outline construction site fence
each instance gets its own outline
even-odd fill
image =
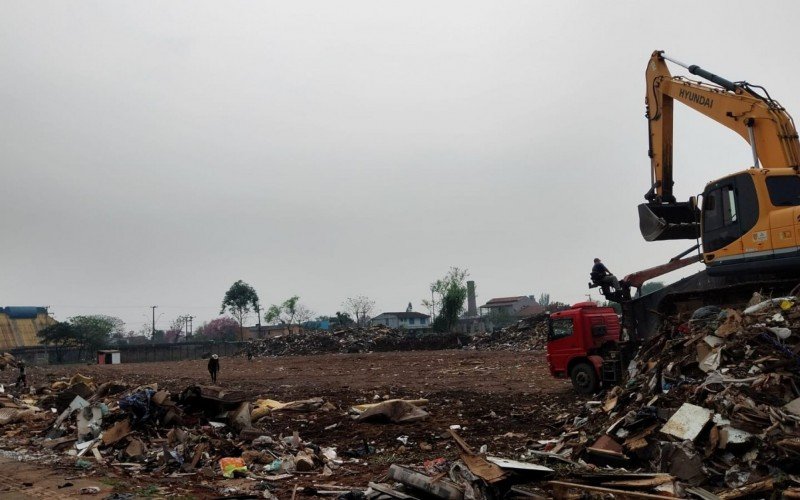
[[[212,353],[222,356],[230,356],[239,353],[245,349],[247,342],[198,341],[191,342],[143,344],[120,346],[114,349],[120,351],[120,363],[136,363],[166,361],[175,361],[206,358]],[[29,364],[41,365],[52,364],[97,363],[97,352],[75,347],[33,346],[11,349],[11,354]]]

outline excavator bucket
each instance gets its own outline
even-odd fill
[[[700,235],[699,212],[695,205],[689,202],[679,202],[666,204],[650,204],[646,203],[638,205],[640,229],[645,241],[653,241],[687,239],[697,239]]]

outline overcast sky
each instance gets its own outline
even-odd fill
[[[376,311],[403,310],[410,300],[418,311],[430,283],[453,266],[468,268],[482,303],[493,297],[549,292],[554,299],[572,302],[585,299],[592,258],[599,255],[618,276],[660,263],[692,245],[689,241],[646,243],[639,234],[636,208],[649,186],[643,71],[654,48],[728,78],[764,85],[791,113],[800,113],[797,2],[671,2],[373,2],[81,2],[3,1],[0,5],[0,305],[49,305],[59,321],[80,313],[119,315],[133,331],[150,321],[150,305],[156,305],[161,329],[181,313],[195,315],[194,326],[217,316],[224,291],[239,278],[253,285],[267,306],[294,295],[318,314],[334,314],[346,297],[361,294],[376,299]],[[676,193],[681,199],[700,192],[707,181],[752,165],[749,147],[736,135],[702,116],[676,106],[675,159]]]

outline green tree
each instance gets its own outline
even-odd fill
[[[335,320],[337,324],[343,327],[347,327],[355,324],[354,320],[351,317],[349,313],[345,312],[337,311],[336,313]]]
[[[233,315],[239,324],[241,340],[244,340],[243,327],[244,320],[250,312],[252,310],[260,311],[259,298],[254,288],[241,280],[237,280],[225,294],[221,307],[220,314],[224,314],[226,310]]]
[[[265,313],[264,319],[269,323],[290,325],[295,324],[302,324],[310,320],[315,314],[305,306],[299,302],[299,296],[293,296],[278,305],[272,304]]]
[[[469,274],[468,269],[461,269],[457,267],[452,267],[442,279],[437,280],[430,284],[429,289],[431,292],[432,297],[429,301],[427,298],[422,300],[422,305],[430,310],[434,320],[437,315],[437,304],[438,306],[440,315],[444,307],[445,295],[451,290],[455,291],[455,287],[464,289],[466,298],[466,285],[465,281]],[[445,319],[445,324],[449,322]],[[463,305],[459,309],[463,309]]]
[[[77,333],[69,322],[59,322],[50,325],[38,332],[37,335],[42,343],[46,345],[62,346],[73,345],[77,345]]]
[[[429,288],[433,293],[433,298],[430,302],[426,299],[421,303],[435,312],[436,298],[438,296],[439,311],[432,324],[434,331],[441,332],[451,331],[456,324],[463,311],[467,295],[466,279],[469,275],[468,270],[452,266],[444,277],[432,283]]]
[[[72,317],[68,320],[75,332],[78,345],[81,349],[81,356],[84,351],[91,353],[108,345],[109,341],[113,338],[118,338],[124,334],[124,322],[119,318],[103,315],[85,315]]]
[[[62,361],[63,347],[76,346],[80,345],[77,332],[69,322],[60,322],[52,324],[36,333],[42,344],[56,347],[56,358],[58,362]]]

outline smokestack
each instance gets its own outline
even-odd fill
[[[467,281],[468,306],[467,315],[469,317],[475,317],[478,315],[477,310],[475,290],[475,281]]]

